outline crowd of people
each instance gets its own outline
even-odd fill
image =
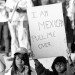
[[[63,56],[57,56],[54,60],[51,67],[52,69],[52,71],[50,71],[50,70],[45,68],[42,63],[39,63],[41,62],[37,59],[33,59],[34,55],[32,51],[31,54],[31,55],[33,62],[34,60],[35,66],[35,71],[30,65],[30,61],[29,63],[30,59],[29,60],[30,57],[27,49],[23,47],[19,47],[14,54],[13,62],[7,74],[6,74],[6,70],[4,69],[6,69],[6,65],[4,59],[3,61],[3,56],[0,55],[1,59],[0,57],[0,75],[73,75],[75,74],[75,59],[73,62],[71,58],[71,53],[70,53],[68,49],[67,51],[67,58]]]
[[[65,27],[67,40],[67,44],[70,51],[72,51],[71,49],[73,48],[71,48],[73,41],[74,43],[74,34],[73,36],[74,28],[74,24],[73,26],[74,22],[74,18],[73,14],[74,16],[74,10],[73,13],[68,11],[70,4],[69,4],[70,2],[66,0],[44,0],[46,1],[42,0],[34,0],[30,1],[30,5],[27,5],[27,4],[26,0],[8,0],[4,1],[6,0],[1,0],[0,3],[0,18],[1,16],[0,21],[0,49],[2,49],[2,43],[3,45],[2,37],[3,37],[5,48],[5,53],[8,57],[9,55],[10,50],[11,52],[11,56],[13,57],[15,50],[19,47],[24,47],[28,49],[29,51],[30,47],[29,30],[28,22],[27,13],[27,7],[30,7],[44,5],[53,4],[57,3],[62,2],[63,10],[63,14],[65,23]],[[74,1],[72,2],[73,6],[71,5],[71,8],[73,7],[74,8]],[[71,16],[67,15],[70,14],[71,14]],[[72,11],[73,9],[70,9]],[[11,41],[10,39],[11,36]],[[11,43],[11,47],[10,45]]]
[[[75,1],[73,0],[29,0],[30,5],[27,5],[27,1],[25,0],[0,0],[0,50],[2,49],[2,45],[4,42],[5,48],[5,55],[8,56],[9,56],[9,52],[11,52],[11,56],[13,59],[13,63],[10,69],[10,71],[11,74],[8,75],[74,75],[75,73],[75,61],[72,61],[71,56],[72,49],[74,44],[75,44],[75,30],[74,26],[75,22],[73,21],[75,21],[74,10]],[[59,56],[55,58],[53,63],[52,66],[52,71],[49,70],[45,68],[42,64],[43,63],[40,63],[38,59],[33,59],[34,54],[33,53],[31,50],[30,52],[31,48],[29,29],[29,25],[27,15],[27,7],[32,7],[46,5],[58,3],[60,3],[61,1],[62,5],[65,27],[67,43],[68,50],[67,54],[68,59],[67,59],[63,56]],[[0,59],[0,75],[4,75],[5,73],[6,65],[4,61],[5,60]],[[35,64],[35,71],[33,71],[30,65],[29,60],[31,54],[31,58],[34,60]],[[4,41],[3,43],[2,38],[2,36]],[[11,36],[11,40],[9,39]],[[2,57],[1,55],[0,57]]]
[[[65,25],[66,35],[67,41],[67,45],[70,51],[73,52],[75,51],[71,49],[75,48],[74,47],[73,44],[74,46],[74,39],[75,35],[73,34],[75,34],[74,23],[74,0],[30,0],[29,3],[31,3],[27,5],[27,1],[25,0],[1,0],[0,3],[0,18],[1,16],[0,21],[0,50],[2,49],[2,45],[4,44],[6,57],[7,56],[9,56],[9,52],[11,52],[11,54],[12,58],[15,52],[18,47],[24,47],[28,49],[29,51],[30,47],[30,40],[29,29],[29,25],[27,15],[27,7],[31,7],[45,5],[59,3],[61,2],[63,7],[62,10],[63,8],[63,13]]]

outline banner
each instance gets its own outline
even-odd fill
[[[45,5],[41,6],[33,7],[27,9],[27,12],[29,23],[30,36],[31,40],[31,49],[32,49],[35,56],[35,58],[43,58],[57,56],[63,55],[64,57],[66,54],[67,45],[66,41],[65,28],[63,16],[62,5],[61,3],[56,3],[58,4]]]

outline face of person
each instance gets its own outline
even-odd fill
[[[66,65],[63,63],[57,63],[56,65],[55,63],[55,68],[58,73],[62,73],[65,69]]]
[[[41,4],[44,5],[45,5],[49,4],[49,0],[41,0]]]
[[[18,69],[19,69],[23,68],[24,64],[24,61],[22,59],[21,60],[19,56],[16,56],[15,62]]]

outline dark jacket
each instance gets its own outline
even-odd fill
[[[35,69],[37,73],[37,75],[59,75],[53,71],[49,71],[51,70],[45,68],[38,60],[34,60],[35,64]],[[67,75],[74,75],[74,71],[73,73],[74,70],[71,68],[73,67],[68,64],[67,67],[68,65],[67,69],[68,68],[65,72],[65,74],[62,74],[65,75],[66,74]]]
[[[35,69],[37,73],[37,75],[56,75],[58,74],[54,74],[52,70],[51,72],[50,70],[45,68],[38,60],[34,60],[35,62]]]

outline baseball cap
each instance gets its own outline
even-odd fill
[[[14,55],[16,55],[18,53],[24,54],[27,53],[28,55],[28,50],[27,49],[23,47],[19,47],[16,51]]]

